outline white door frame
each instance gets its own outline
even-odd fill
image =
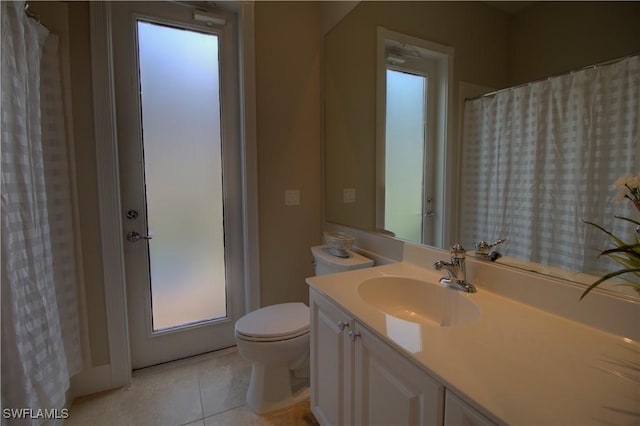
[[[384,197],[385,143],[386,129],[385,125],[386,105],[386,81],[385,40],[391,40],[419,47],[428,50],[439,63],[438,75],[441,91],[438,95],[443,109],[436,120],[436,135],[434,146],[436,172],[433,179],[432,209],[437,212],[433,219],[433,245],[442,248],[449,239],[452,231],[452,222],[447,219],[447,212],[451,211],[456,195],[451,191],[443,191],[452,183],[454,176],[454,156],[452,139],[453,131],[453,112],[454,77],[453,72],[454,48],[401,33],[378,26],[376,36],[376,150],[376,227],[384,229]]]
[[[127,315],[126,288],[123,249],[123,233],[118,162],[112,44],[111,9],[110,2],[90,2],[90,24],[95,143],[101,235],[104,285],[111,375],[111,383],[105,385],[105,389],[128,385],[131,380],[131,366]],[[245,229],[243,245],[245,260],[245,311],[255,310],[260,305],[258,234],[257,159],[255,99],[254,7],[253,2],[234,2],[239,22],[241,120],[241,128],[243,179],[243,224]]]

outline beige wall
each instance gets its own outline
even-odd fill
[[[109,354],[101,246],[100,228],[97,192],[96,156],[93,122],[93,108],[90,53],[89,18],[89,10],[87,2],[69,2],[70,43],[71,63],[72,97],[76,161],[76,166],[78,177],[78,188],[83,264],[91,351],[93,366],[109,364]]]
[[[320,31],[321,35],[324,35],[355,7],[360,3],[360,0],[356,0],[352,1],[348,0],[332,1],[327,0],[319,2],[320,10],[319,8],[320,18]]]
[[[321,243],[322,217],[322,181],[320,93],[320,66],[319,5],[314,2],[257,2],[255,12],[258,159],[261,298],[262,306],[289,301],[308,301],[308,290],[303,278],[313,275],[310,246]],[[284,192],[288,189],[298,189],[301,193],[301,204],[297,206],[284,206]]]
[[[526,82],[565,72],[607,60],[640,53],[640,2],[604,2],[539,2],[515,15],[511,21],[510,40],[510,85]]]

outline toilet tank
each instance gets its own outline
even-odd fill
[[[365,268],[373,266],[373,260],[367,258],[351,251],[348,258],[343,258],[332,255],[329,251],[329,246],[325,245],[310,247],[314,258],[316,276],[321,275],[336,273]]]

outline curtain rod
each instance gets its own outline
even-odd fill
[[[640,52],[637,52],[621,57],[604,61],[568,71],[563,72],[551,75],[544,78],[534,80],[509,87],[497,90],[478,96],[469,98],[465,98],[465,102],[487,97],[494,96],[500,93],[532,84],[552,79],[558,77],[593,68],[597,68],[626,60],[635,56],[640,56]]]

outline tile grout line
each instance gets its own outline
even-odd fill
[[[228,408],[224,410],[210,415],[203,418],[203,420],[204,422],[204,419],[214,417],[233,410],[237,409],[246,405],[246,402],[245,402],[241,404],[233,407]]]
[[[200,374],[197,374],[197,378],[198,384],[199,394],[201,409],[202,419],[201,417],[202,423],[204,426],[204,421],[205,415],[203,399],[202,390],[202,385],[201,378]],[[199,370],[195,370],[198,371],[199,373]]]
[[[204,402],[201,377],[198,373],[197,378],[198,386],[200,402],[201,410],[202,417],[199,418],[184,424],[181,426],[185,426],[191,423],[195,422],[200,421],[204,422],[206,418],[213,417],[226,412],[246,405],[246,402],[236,406],[228,408],[219,412],[215,413],[205,416],[204,406]],[[219,351],[225,353],[220,353],[213,355],[212,359],[219,356],[224,356],[230,354],[235,351],[230,348],[224,348]]]

